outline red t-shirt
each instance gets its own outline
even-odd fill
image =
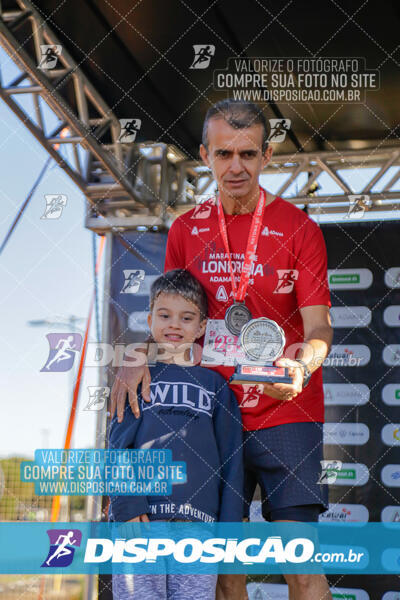
[[[277,196],[265,209],[256,255],[257,259],[254,263],[245,301],[254,318],[265,316],[275,321],[283,328],[286,338],[285,352],[290,345],[303,342],[303,325],[299,308],[314,305],[331,305],[327,277],[327,260],[325,242],[320,228],[304,212]],[[191,272],[203,285],[207,293],[210,319],[223,319],[227,308],[233,303],[229,265],[219,228],[217,209],[214,198],[176,218],[169,232],[166,255],[165,271],[183,267]],[[255,386],[231,386],[238,400],[245,430],[256,430],[287,423],[312,421],[323,422],[324,418],[322,371],[320,367],[313,374],[307,387],[294,400],[282,402],[259,392]],[[237,283],[239,280],[253,214],[248,213],[241,215],[225,215],[232,261]],[[227,379],[233,374],[234,368],[220,366],[215,369]],[[295,354],[289,352],[290,358],[294,358]]]

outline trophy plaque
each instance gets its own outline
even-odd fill
[[[273,363],[281,356],[286,343],[283,329],[274,321],[267,318],[263,317],[251,320],[242,327],[239,338],[239,344],[244,356],[236,358],[236,366],[234,375],[230,379],[230,383],[236,384],[240,384],[252,382],[263,383],[292,383],[292,378],[288,374],[288,367],[275,366]]]

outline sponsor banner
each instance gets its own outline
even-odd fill
[[[289,595],[288,586],[283,584],[278,584],[258,583],[252,582],[247,585],[247,592],[250,600],[289,600]],[[332,600],[370,600],[370,596],[365,590],[353,588],[331,587]],[[382,600],[400,600],[400,593],[395,593],[397,596],[386,598],[386,593]]]
[[[400,446],[400,423],[392,423],[384,426],[381,432],[381,436],[383,443],[389,446]]]
[[[388,591],[382,596],[382,600],[400,600],[400,591]]]
[[[362,445],[368,442],[370,435],[368,426],[362,423],[325,423],[323,426],[323,436],[324,444],[331,445]]]
[[[384,348],[382,355],[383,362],[389,366],[400,366],[400,344],[390,344]]]
[[[400,288],[400,267],[392,267],[385,271],[384,281],[386,286],[390,288]]]
[[[396,383],[392,384],[388,384],[383,387],[382,392],[382,399],[385,404],[390,405],[396,406],[400,406],[400,383]]]
[[[357,367],[364,366],[370,362],[371,354],[369,347],[365,345],[361,344],[348,345],[336,344],[337,345],[332,345],[330,353],[323,363],[324,366],[335,367]]]
[[[372,316],[370,309],[365,306],[335,306],[330,309],[330,312],[333,328],[357,328],[366,327],[370,324]]]
[[[370,287],[373,281],[373,273],[368,269],[363,268],[359,269],[353,268],[355,269],[338,269],[328,270],[328,280],[330,289],[335,290],[341,290],[366,289]]]
[[[400,327],[400,305],[393,305],[386,308],[383,313],[383,319],[385,324],[390,327]]]
[[[332,600],[370,600],[369,594],[364,589],[346,588],[332,587],[331,590],[332,596]]]
[[[366,465],[361,463],[342,463],[341,468],[337,471],[336,480],[330,485],[349,486],[360,486],[364,485],[368,482],[369,478],[369,471]]]
[[[367,385],[360,383],[328,383],[323,385],[324,391],[324,402],[326,406],[337,405],[363,405],[368,403],[370,396],[370,391]],[[399,385],[399,393],[400,391],[400,383]],[[400,395],[399,397],[399,405],[400,403]]]
[[[387,464],[382,468],[381,475],[381,479],[384,484],[389,487],[400,487],[400,464]]]
[[[382,522],[391,523],[400,523],[400,505],[394,506],[396,505],[391,505],[384,507],[384,508],[381,513],[381,520]]]
[[[330,503],[328,510],[321,514],[319,517],[320,522],[363,523],[368,522],[369,518],[369,512],[366,506],[359,504],[348,504]]]

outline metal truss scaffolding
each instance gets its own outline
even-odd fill
[[[168,226],[176,215],[194,205],[198,197],[204,195],[212,182],[212,175],[204,166],[187,158],[182,151],[173,146],[161,143],[121,143],[121,124],[117,116],[90,82],[64,46],[58,55],[55,69],[42,68],[43,46],[61,47],[60,41],[28,0],[15,0],[13,9],[3,10],[0,5],[0,43],[18,69],[18,76],[6,84],[1,80],[0,95],[41,144],[82,190],[88,201],[86,226],[96,231],[127,229],[139,226],[156,227]],[[354,198],[354,193],[343,174],[347,170],[373,169],[369,182],[356,194],[369,199],[363,207],[371,213],[399,209],[400,192],[393,191],[397,184],[400,188],[400,147],[382,147],[353,150],[302,152],[274,156],[264,171],[266,175],[282,175],[282,183],[277,193],[292,203],[306,205],[310,214],[345,214]],[[318,181],[322,177],[335,184],[338,191],[329,195],[318,193],[325,188]],[[49,132],[46,123],[49,109],[58,122]],[[32,98],[33,111],[27,109],[28,102],[21,102],[21,96]]]

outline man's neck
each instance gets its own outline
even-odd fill
[[[250,213],[254,211],[257,205],[259,198],[259,187],[257,186],[256,190],[251,191],[245,196],[239,198],[235,198],[223,191],[220,192],[220,197],[225,214],[232,214],[230,215]]]

